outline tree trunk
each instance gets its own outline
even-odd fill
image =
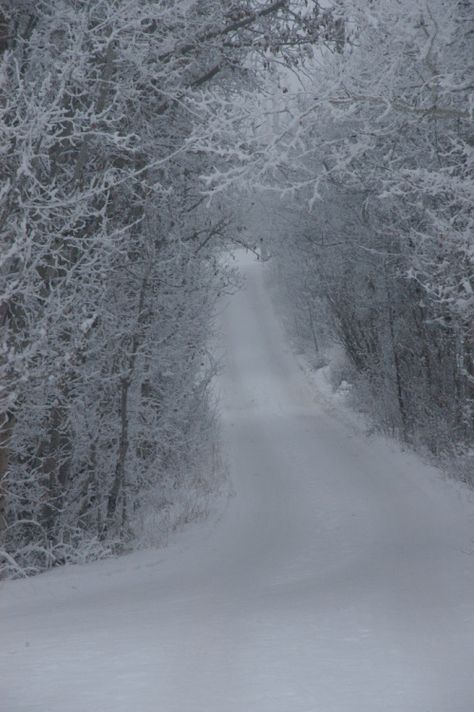
[[[140,290],[137,312],[135,333],[132,340],[130,357],[126,374],[121,379],[120,410],[120,419],[121,425],[118,453],[114,477],[108,499],[106,519],[104,530],[104,535],[109,530],[115,517],[121,493],[125,499],[124,491],[126,482],[126,462],[129,445],[129,401],[130,389],[135,369],[136,355],[140,339],[140,327],[143,320],[143,308],[148,284],[149,268],[144,276]],[[121,528],[125,526],[127,506],[124,498],[122,505],[122,519]]]

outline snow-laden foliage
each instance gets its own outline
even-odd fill
[[[435,453],[454,447],[468,452],[473,440],[474,373],[473,110],[473,32],[471,3],[415,0],[343,1],[334,4],[344,35],[337,46],[321,46],[296,77],[285,70],[256,109],[250,96],[237,119],[247,126],[237,152],[228,130],[220,134],[222,162],[208,174],[209,189],[238,179],[274,194],[273,209],[285,217],[272,229],[275,239],[274,251],[281,257],[280,274],[287,273],[299,322],[305,321],[308,340],[314,345],[330,325],[334,337],[343,344],[357,379],[380,422],[406,440],[425,443]],[[224,161],[234,160],[232,173],[225,170]]]
[[[314,106],[305,97],[302,104],[311,111],[304,116],[298,146],[291,143],[289,164],[296,174],[310,181],[307,189],[314,209],[304,220],[301,260],[313,264],[314,282],[329,305],[337,336],[344,345],[351,362],[369,388],[373,407],[384,424],[407,440],[421,440],[437,453],[454,445],[468,449],[473,439],[474,357],[474,297],[472,79],[472,29],[469,25],[465,4],[440,2],[426,4],[421,2],[379,3],[376,7],[362,2],[347,8],[350,44],[340,58],[325,60],[330,70],[320,78],[315,76]]]
[[[58,1],[36,8],[26,5],[11,9],[14,41],[2,64],[2,296],[3,526],[8,570],[29,572],[67,560],[83,560],[133,536],[137,511],[151,491],[164,511],[174,491],[190,485],[193,478],[212,478],[212,419],[206,394],[213,367],[205,352],[213,301],[224,275],[219,274],[210,237],[223,233],[222,218],[201,209],[194,185],[193,168],[185,159],[182,145],[189,129],[187,114],[166,104],[179,89],[170,73],[161,72],[161,93],[153,85],[157,54],[165,52],[166,38],[151,34],[158,8],[148,3],[79,3]]]
[[[0,15],[0,245],[0,318],[2,327],[0,353],[0,548],[6,574],[34,572],[64,561],[82,560],[118,549],[138,535],[148,541],[160,538],[146,529],[146,522],[165,529],[203,509],[194,501],[212,489],[217,459],[210,383],[215,367],[207,348],[215,299],[232,277],[219,256],[232,232],[227,208],[207,205],[198,176],[212,165],[213,156],[201,151],[198,140],[210,133],[206,115],[198,110],[213,82],[229,97],[252,78],[248,56],[272,56],[290,64],[324,31],[328,21],[315,4],[304,12],[283,0],[267,3],[204,1],[170,3],[159,0],[45,0],[7,0]]]

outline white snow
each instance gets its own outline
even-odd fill
[[[468,712],[474,711],[474,507],[469,492],[446,481],[416,458],[381,439],[367,439],[341,417],[334,418],[298,366],[275,316],[262,279],[264,266],[243,255],[240,260],[247,286],[232,298],[225,316],[224,337],[228,366],[221,379],[224,443],[235,492],[220,520],[191,526],[166,549],[138,553],[115,560],[59,570],[28,580],[1,584],[0,707],[3,712]]]

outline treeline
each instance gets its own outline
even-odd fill
[[[138,537],[156,539],[158,533],[201,511],[200,499],[214,486],[218,467],[210,383],[215,367],[207,348],[215,300],[233,278],[220,256],[233,231],[229,210],[216,198],[211,208],[200,178],[214,160],[200,146],[201,137],[212,138],[206,116],[211,94],[220,96],[226,108],[217,118],[224,123],[242,87],[257,87],[257,57],[273,56],[286,63],[318,38],[319,14],[317,4],[302,16],[285,1],[263,3],[206,1],[175,3],[159,0],[3,0],[0,21],[0,564],[3,575],[27,575],[67,561],[80,561],[122,548]]]
[[[380,427],[406,441],[440,456],[456,456],[456,472],[462,478],[474,482],[474,264],[473,63],[474,33],[471,2],[405,0],[395,3],[387,1],[339,3],[346,31],[345,47],[340,53],[320,52],[290,102],[279,103],[279,131],[261,163],[258,179],[268,187],[270,174],[274,191],[283,196],[277,207],[275,199],[265,198],[281,216],[273,222],[273,249],[278,272],[288,292],[297,329],[309,347],[322,353],[329,342],[342,344],[347,361],[344,377],[353,382],[358,403],[369,409]]]
[[[342,345],[346,360],[344,380],[353,381],[353,394],[381,427],[405,441],[439,456],[456,457],[455,470],[460,477],[474,482],[472,451],[474,439],[474,268],[473,59],[474,37],[472,3],[467,0],[399,0],[336,0],[331,4],[331,32],[301,64],[274,73],[259,101],[249,95],[233,123],[241,139],[236,147],[216,123],[214,136],[232,171],[208,172],[208,185],[215,188],[227,181],[252,190],[252,224],[272,245],[273,263],[292,306],[292,323],[321,362],[328,344]]]
[[[159,59],[168,44],[162,25],[172,22],[176,33],[184,18],[168,11],[167,18],[153,4],[104,1],[83,3],[58,0],[46,3],[12,2],[8,9],[9,43],[2,60],[1,117],[1,323],[2,431],[0,467],[2,502],[0,525],[3,570],[8,574],[30,573],[67,561],[80,561],[119,548],[146,528],[147,516],[158,527],[177,523],[189,514],[216,475],[213,415],[207,392],[213,368],[206,351],[214,299],[226,278],[217,261],[216,239],[224,236],[227,223],[221,214],[204,210],[198,187],[199,166],[183,148],[190,127],[186,109],[180,107],[180,94],[194,74],[190,63]],[[206,71],[205,63],[193,71]]]

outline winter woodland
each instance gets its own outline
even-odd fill
[[[474,436],[473,37],[470,0],[326,0],[320,3],[306,0],[182,0],[2,0],[0,13],[0,566],[4,576],[24,576],[67,562],[86,561],[142,543],[156,543],[173,528],[205,513],[207,496],[218,488],[221,475],[217,412],[211,384],[218,365],[209,346],[219,296],[235,287],[236,276],[226,255],[233,244],[255,247],[261,236],[296,339],[318,368],[335,349],[339,355],[333,378],[350,382],[354,407],[364,407],[376,427],[450,464],[460,478],[472,480]]]

